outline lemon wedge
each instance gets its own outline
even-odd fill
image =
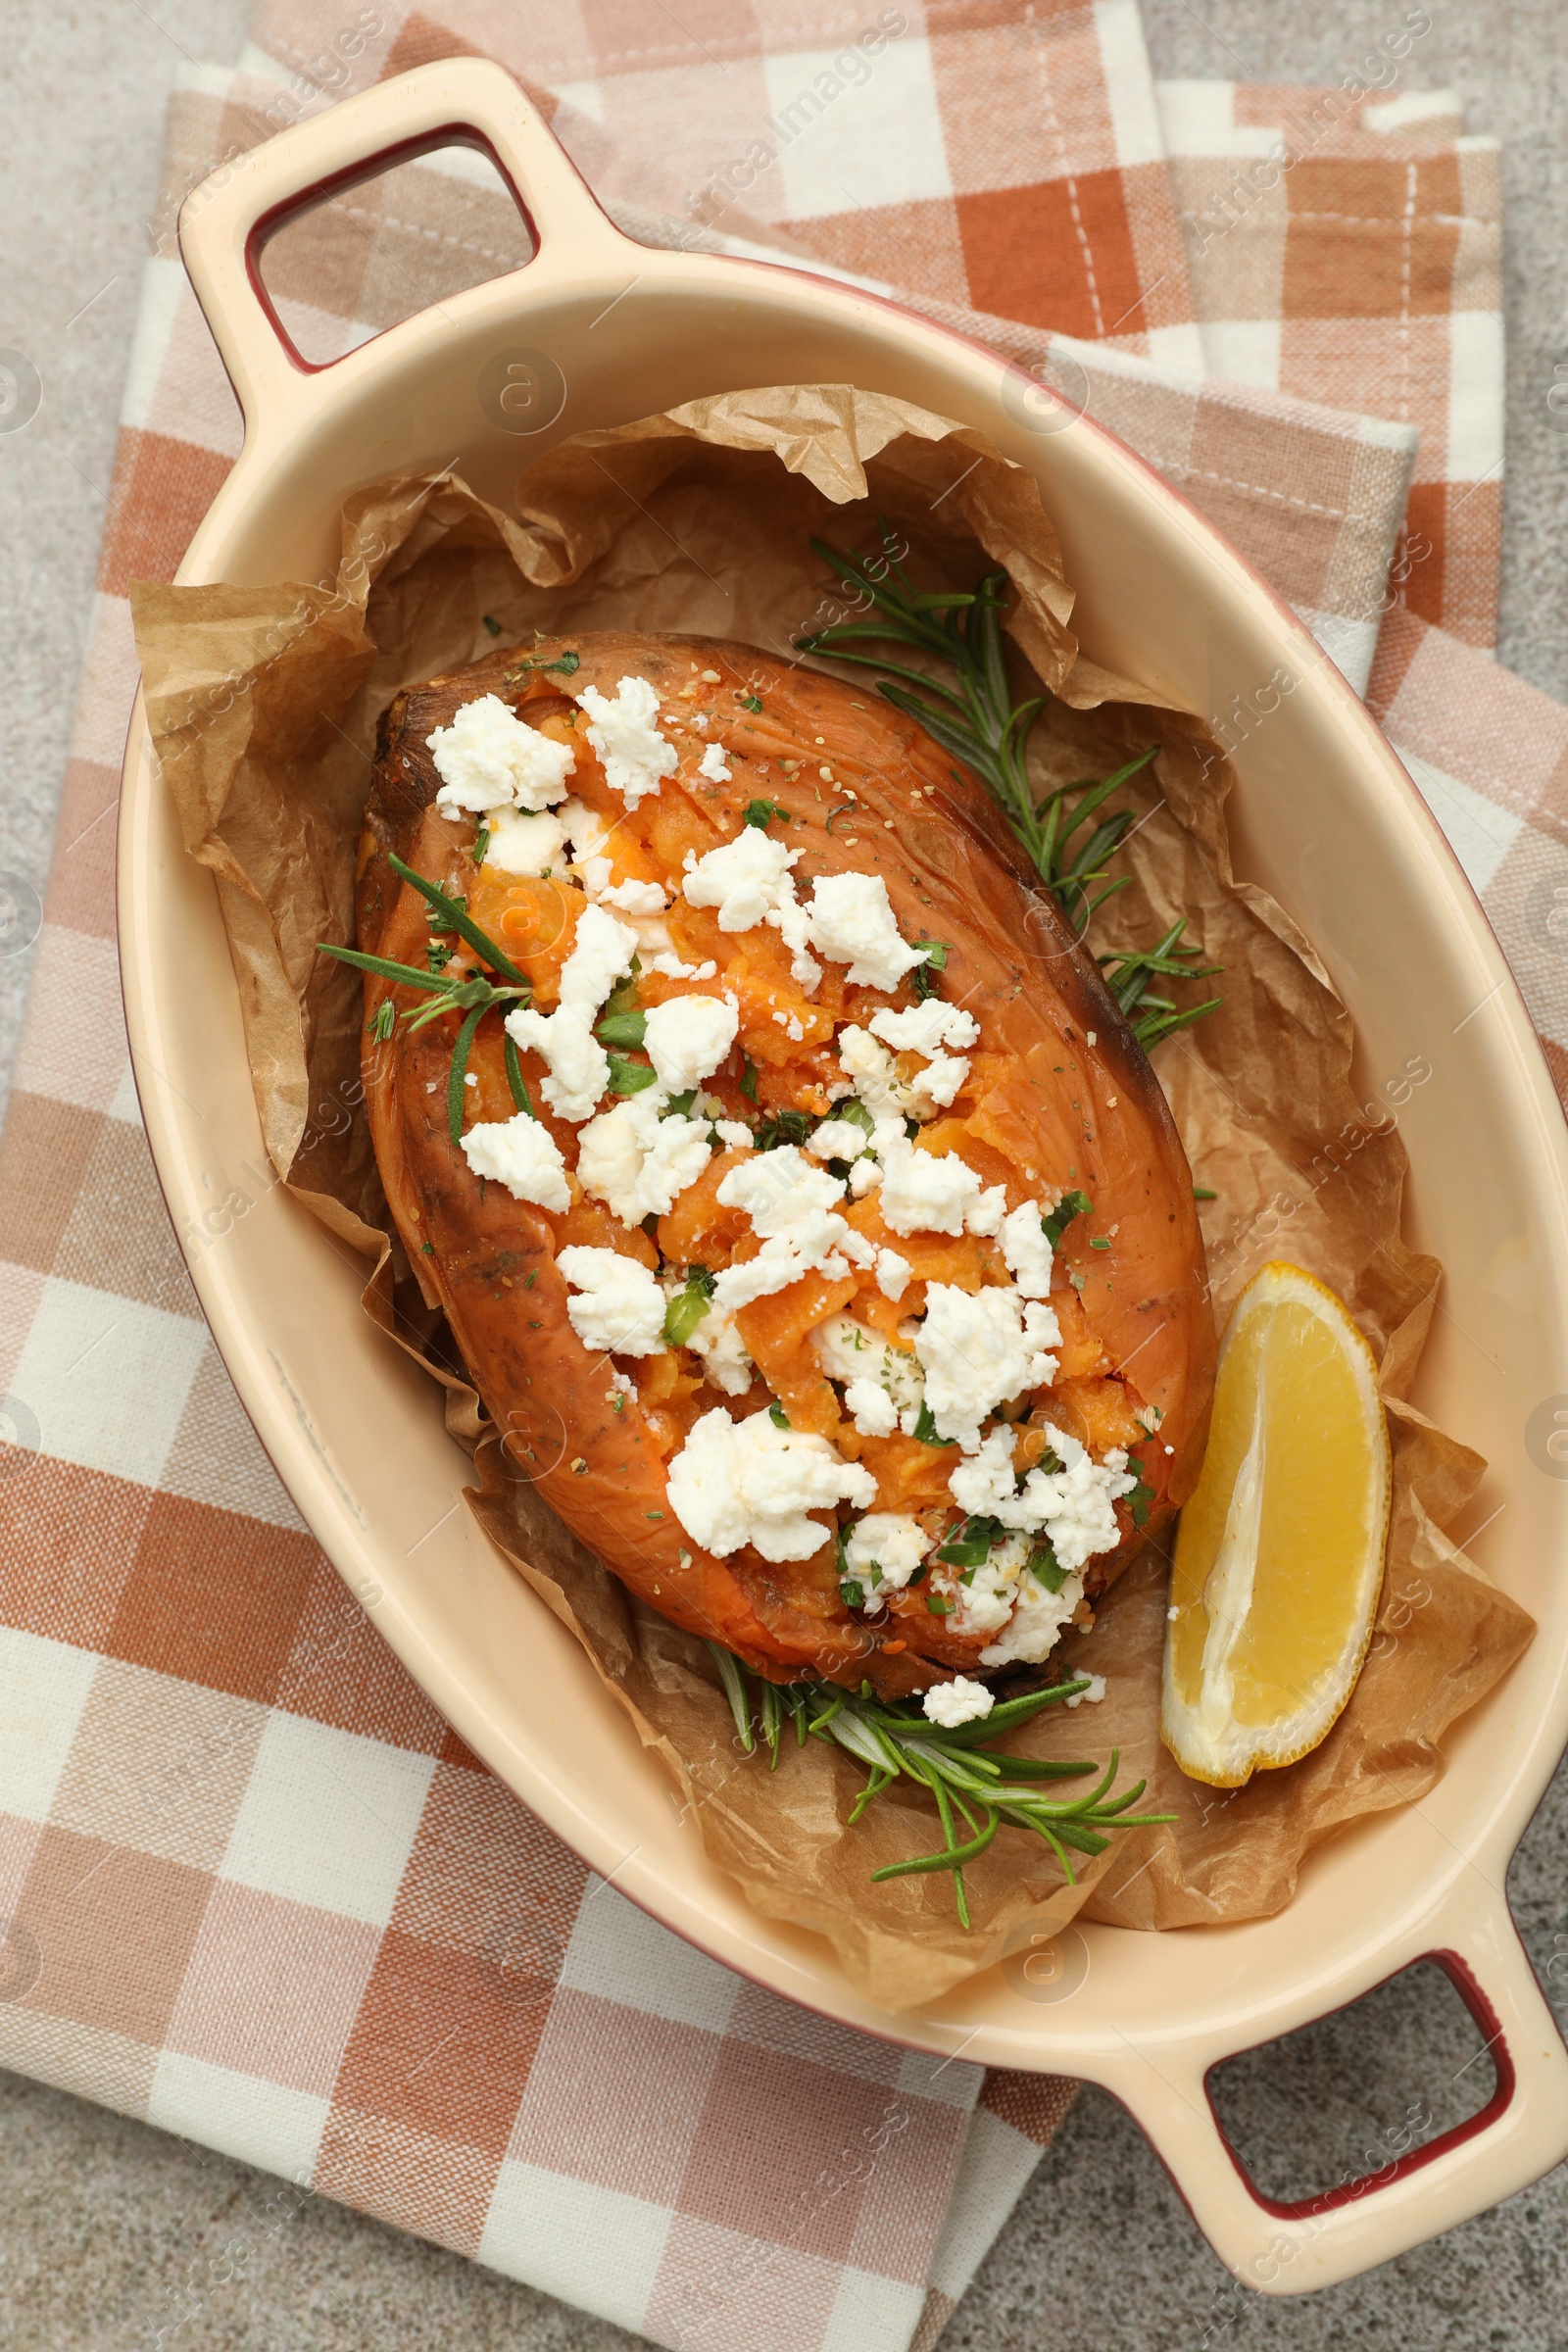
[[[1183,1509],[1175,1549],[1163,1671],[1162,1739],[1186,1775],[1212,1786],[1239,1787],[1256,1768],[1291,1764],[1321,1742],[1349,1697],[1365,1655],[1382,1582],[1390,1511],[1391,1449],[1372,1352],[1339,1298],[1313,1276],[1287,1263],[1270,1263],[1250,1280],[1236,1302],[1220,1350],[1210,1434],[1199,1484]]]

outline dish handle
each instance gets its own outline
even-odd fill
[[[182,259],[252,434],[264,418],[270,430],[302,421],[326,396],[318,378],[355,359],[312,364],[296,351],[260,275],[265,243],[287,218],[397,164],[459,142],[485,150],[506,179],[533,237],[537,253],[569,248],[572,261],[586,270],[614,265],[639,252],[611,222],[552,132],[508,72],[488,60],[452,57],[390,78],[280,132],[209,175],[183,201],[176,225]],[[385,331],[375,342],[419,331],[416,317]],[[442,303],[446,315],[488,290],[482,286]]]
[[[1499,1891],[1472,1869],[1451,1886],[1404,1966],[1425,1958],[1444,1968],[1480,2028],[1494,2070],[1494,2093],[1478,2113],[1422,2145],[1400,2149],[1393,2136],[1387,2163],[1309,2199],[1286,2203],[1259,2192],[1220,2125],[1206,2084],[1210,2070],[1237,2051],[1217,2049],[1195,2061],[1160,2051],[1156,2061],[1133,2050],[1106,2083],[1134,2113],[1214,2250],[1241,2284],[1269,2295],[1294,2295],[1353,2278],[1491,2208],[1543,2176],[1568,2154],[1568,2052]]]

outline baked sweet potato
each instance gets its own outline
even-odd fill
[[[899,1693],[1040,1656],[1193,1487],[1205,1434],[1215,1349],[1189,1169],[1158,1083],[1085,954],[986,799],[911,722],[858,688],[801,668],[751,694],[752,649],[712,641],[602,633],[507,650],[399,695],[382,719],[359,868],[360,949],[457,982],[488,966],[398,864],[462,903],[510,997],[467,1019],[462,1004],[414,1025],[428,994],[368,973],[365,1072],[375,1150],[397,1229],[428,1301],[441,1307],[514,1466],[633,1592],[776,1682],[811,1674]],[[467,1028],[467,1068],[452,1086],[453,1051]]]

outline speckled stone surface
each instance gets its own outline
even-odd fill
[[[232,59],[244,36],[239,0],[18,0],[6,18],[0,345],[24,351],[44,378],[44,404],[25,431],[0,436],[0,597],[9,665],[0,769],[0,868],[42,886],[84,637],[170,74],[180,59]],[[173,2341],[209,2352],[611,2352],[622,2333],[321,2200],[283,2198],[267,2178],[30,2082],[0,2076],[0,2352],[131,2352],[185,2315]],[[1235,2286],[1206,2247],[1133,2124],[1106,2096],[1084,2094],[952,2323],[945,2343],[967,2352],[1191,2352],[1263,2345],[1304,2352],[1364,2345],[1558,2352],[1568,2341],[1562,2246],[1568,2222],[1568,2171],[1368,2278],[1298,2301],[1265,2300]],[[1410,86],[1458,85],[1472,125],[1506,142],[1509,393],[1501,657],[1542,688],[1568,699],[1562,559],[1568,514],[1568,436],[1551,429],[1544,394],[1568,346],[1562,265],[1568,248],[1568,51],[1560,0],[1428,0],[1434,25],[1411,57]],[[1265,2188],[1297,2195],[1360,2170],[1428,2114],[1436,2130],[1484,2101],[1491,2083],[1474,2029],[1436,1973],[1425,1969],[1287,2044],[1238,2063],[1216,2089],[1231,2132]],[[1355,1],[1143,0],[1156,73],[1278,81],[1339,79],[1403,11]],[[1509,1882],[1515,1913],[1543,1972],[1568,1950],[1568,1776],[1560,1776],[1522,1845]],[[0,1078],[8,1071],[26,973],[26,956],[0,957]]]

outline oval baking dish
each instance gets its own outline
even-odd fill
[[[754,1914],[674,1812],[662,1777],[574,1643],[455,1506],[469,1468],[444,1432],[425,1381],[361,1313],[361,1268],[275,1190],[192,1273],[239,1394],[305,1517],[390,1643],[466,1740],[563,1838],[651,1913],[725,1963],[830,2017],[927,2050],[1099,2081],[1130,2106],[1228,2267],[1264,2291],[1295,2292],[1358,2273],[1510,2194],[1568,2153],[1568,2058],[1511,1924],[1502,1889],[1510,1854],[1568,1737],[1568,1486],[1526,1452],[1529,1414],[1568,1399],[1568,1135],[1516,986],[1464,877],[1416,791],[1360,704],[1293,614],[1200,516],[1122,445],[1082,417],[1031,431],[1027,380],[989,353],[879,300],[787,268],[635,247],[613,228],[505,72],[454,59],[384,84],[268,142],[196,191],[180,221],[186,262],[245,414],[245,449],[189,548],[181,582],[310,580],[334,560],[340,502],[358,484],[453,465],[484,498],[510,501],[520,443],[482,413],[474,387],[487,361],[543,351],[561,371],[564,405],[529,448],[712,393],[782,381],[853,381],[975,426],[1037,478],[1057,529],[1085,650],[1183,707],[1208,712],[1289,664],[1299,686],[1237,752],[1233,834],[1240,870],[1274,893],[1316,945],[1353,1015],[1368,1080],[1425,1053],[1437,1075],[1406,1110],[1412,1238],[1446,1263],[1445,1312],[1415,1400],[1486,1450],[1505,1510],[1487,1563],[1542,1629],[1518,1666],[1448,1736],[1446,1774],[1421,1805],[1366,1820],[1311,1857],[1295,1899],[1276,1919],[1155,1936],[1089,1927],[1090,1973],[1068,2002],[1030,2000],[994,1969],[924,2013],[883,2013],[854,1990],[822,1941]],[[1426,1954],[1449,1971],[1490,2040],[1498,2086],[1478,2118],[1364,2182],[1295,2208],[1262,2199],[1222,2138],[1204,2083],[1217,2061],[1307,2023]],[[185,1230],[262,1150],[228,952],[211,879],[183,855],[137,704],[127,746],[120,838],[119,919],[127,1018],[150,1142],[177,1228]],[[404,322],[327,368],[309,367],[284,340],[255,269],[259,240],[283,215],[380,166],[460,139],[491,153],[534,226],[539,250],[525,267]]]

